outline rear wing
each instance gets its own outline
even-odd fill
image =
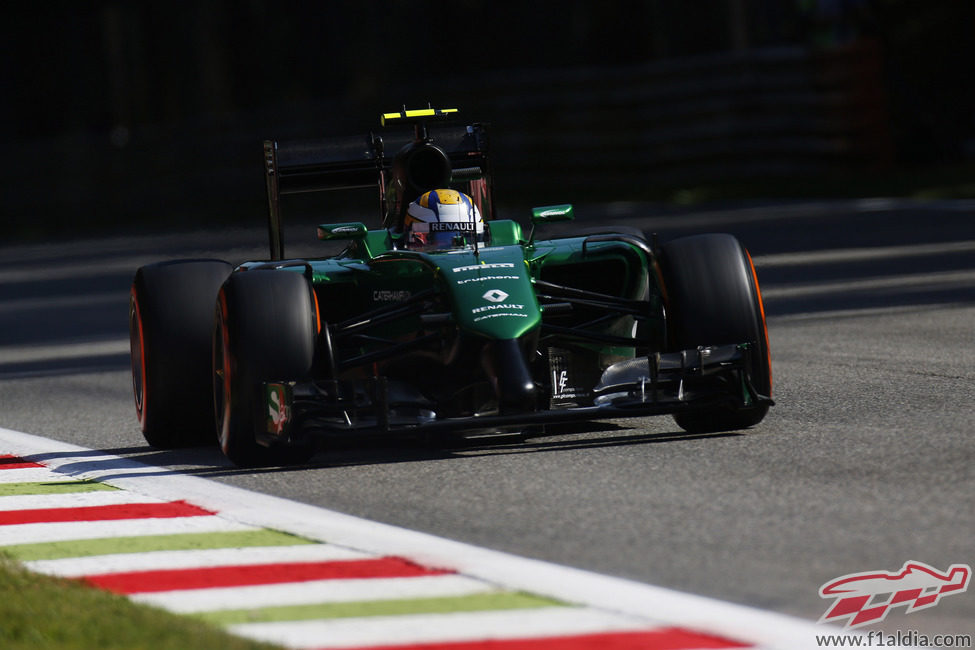
[[[371,187],[378,189],[380,215],[385,225],[396,219],[386,195],[392,186],[408,185],[416,191],[438,188],[424,186],[424,177],[432,177],[427,168],[431,157],[413,155],[418,151],[441,150],[449,163],[445,167],[432,176],[440,179],[443,171],[450,186],[471,195],[485,219],[494,219],[492,180],[489,165],[487,129],[485,124],[476,123],[471,125],[441,124],[431,129],[429,123],[451,118],[456,110],[423,109],[382,115],[382,132],[365,135],[294,141],[264,141],[264,162],[269,211],[268,219],[271,260],[285,259],[282,229],[281,197],[289,194]],[[413,173],[410,163],[421,159],[425,169]]]

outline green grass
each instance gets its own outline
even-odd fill
[[[217,627],[189,617],[182,617],[154,608],[136,604],[122,596],[89,587],[77,581],[55,578],[31,573],[5,556],[0,555],[0,647],[4,650],[89,650],[96,648],[103,650],[197,650],[219,648],[223,650],[269,650],[277,647],[231,636]]]

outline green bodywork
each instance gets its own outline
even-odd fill
[[[604,292],[633,300],[648,299],[648,312],[661,310],[656,292],[648,291],[648,283],[654,281],[653,268],[643,253],[623,242],[599,242],[583,247],[584,237],[572,237],[527,243],[518,223],[510,220],[488,222],[489,242],[476,250],[469,245],[455,250],[424,252],[393,249],[393,236],[386,230],[368,231],[360,224],[332,224],[319,226],[319,237],[324,240],[349,239],[353,242],[344,255],[336,258],[309,261],[324,320],[334,322],[397,302],[403,302],[432,287],[437,290],[450,314],[450,323],[464,333],[493,340],[517,339],[541,326],[543,309],[537,297],[536,281],[545,277],[547,269],[561,270],[561,275],[585,274],[589,265],[615,269],[619,277],[594,278]],[[413,328],[401,322],[394,326],[407,332]],[[339,293],[342,305],[335,304],[329,297]],[[341,286],[354,287],[355,291],[343,291]]]

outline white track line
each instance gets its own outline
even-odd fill
[[[928,290],[962,288],[975,286],[975,271],[966,270],[894,275],[854,280],[816,282],[795,284],[771,285],[762,288],[762,298],[775,299],[805,297],[824,294],[835,295],[860,291],[895,290],[899,291],[914,288],[923,288]]]
[[[83,492],[63,494],[0,496],[0,512],[12,512],[22,510],[67,508],[103,506],[145,504],[156,504],[164,502],[157,498],[121,490]]]
[[[497,587],[484,581],[452,574],[401,578],[340,579],[311,581],[295,584],[282,584],[188,590],[135,594],[131,596],[132,600],[164,608],[177,613],[186,613],[310,604],[462,596],[500,591]]]
[[[55,472],[45,467],[25,467],[23,468],[3,469],[0,473],[0,484],[6,483],[35,482],[59,482],[70,480],[70,478]]]
[[[4,309],[7,314],[12,314],[19,311],[29,311],[45,309],[63,313],[70,309],[76,309],[80,307],[91,308],[98,306],[111,308],[127,304],[129,296],[129,291],[111,291],[83,295],[77,294],[37,297],[33,296],[25,298],[13,299],[4,301]],[[12,361],[7,356],[11,351],[16,354],[17,347],[5,347],[0,349],[0,362],[5,363]],[[28,351],[32,346],[23,346]],[[129,351],[127,345],[124,353]],[[92,356],[100,353],[95,351]],[[92,342],[97,346],[99,342]]]
[[[914,244],[907,246],[886,246],[832,249],[763,255],[754,257],[753,262],[757,268],[797,266],[896,259],[962,253],[975,252],[975,240],[967,240],[936,243],[937,244]]]
[[[354,618],[302,622],[242,624],[227,626],[231,632],[264,641],[295,647],[343,648],[389,644],[391,639],[398,644],[495,639],[511,639],[650,629],[645,620],[592,610],[564,607],[518,610]]]
[[[114,339],[113,340],[79,341],[70,343],[51,345],[36,345],[4,346],[0,347],[0,364],[28,363],[33,362],[53,361],[126,354],[130,354],[130,344],[128,339]],[[116,302],[123,305],[127,302],[127,294],[122,296]],[[4,302],[4,309],[8,309],[8,304]]]
[[[187,533],[232,532],[250,530],[259,530],[259,526],[248,525],[215,516],[186,517],[97,521],[67,522],[20,524],[0,526],[0,550],[7,545],[118,537],[176,534]]]
[[[79,577],[89,575],[169,569],[181,569],[244,565],[257,565],[270,563],[339,561],[367,559],[375,556],[327,544],[301,544],[293,546],[275,546],[196,550],[158,551],[32,561],[23,563],[32,571],[64,577]]]

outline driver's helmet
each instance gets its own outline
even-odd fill
[[[456,248],[470,242],[476,237],[478,241],[483,242],[484,226],[479,211],[467,194],[448,189],[439,189],[426,192],[416,200],[410,203],[404,220],[403,241],[407,248],[423,250]]]

